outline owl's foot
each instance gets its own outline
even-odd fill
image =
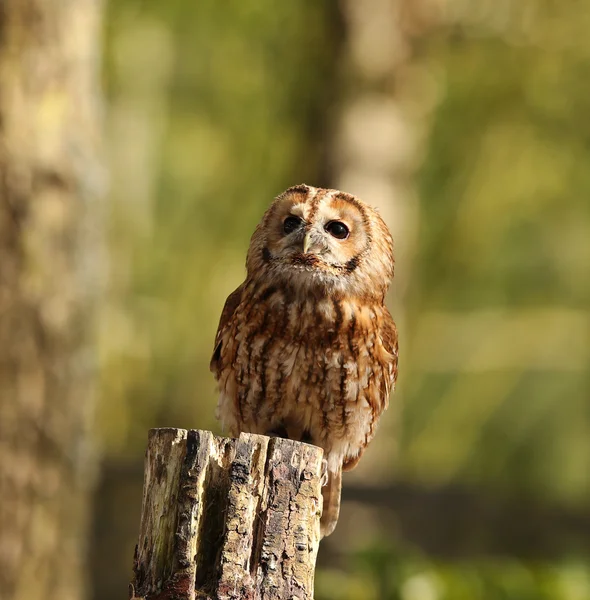
[[[286,429],[283,425],[280,425],[269,431],[265,434],[269,437],[276,437],[280,438],[287,439],[289,438],[288,433]]]
[[[325,487],[327,485],[328,481],[328,463],[325,457],[322,461],[321,480],[321,487]]]

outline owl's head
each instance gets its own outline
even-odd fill
[[[247,258],[248,278],[253,279],[263,278],[310,293],[338,293],[383,299],[393,276],[393,242],[390,232],[378,212],[354,196],[337,190],[317,188],[305,185],[297,185],[286,190],[274,200],[253,234]]]

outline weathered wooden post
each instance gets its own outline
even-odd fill
[[[315,565],[320,536],[322,450],[314,446],[283,439],[247,434],[234,439],[216,437],[211,432],[168,428],[150,430],[146,459],[140,530],[134,565],[134,579],[130,587],[130,598],[145,600],[238,600],[312,600]]]

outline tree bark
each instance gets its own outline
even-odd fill
[[[103,187],[103,175],[97,159],[100,108],[99,75],[100,1],[94,0],[4,0],[0,10],[0,530],[0,599],[74,600],[83,596],[88,487],[93,463],[87,435],[92,413],[92,377],[94,362],[89,339],[92,331],[95,301],[101,283],[101,223],[98,199]]]
[[[239,439],[218,438],[206,431],[171,429],[155,429],[150,432],[146,461],[141,522],[134,567],[135,578],[130,587],[130,598],[146,600],[193,600],[200,597],[221,600],[248,599],[259,600],[312,600],[315,563],[320,539],[319,519],[321,512],[321,478],[322,450],[316,447],[288,440],[242,433]]]

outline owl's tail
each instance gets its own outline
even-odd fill
[[[323,510],[320,522],[320,530],[321,538],[328,536],[334,531],[338,520],[340,509],[341,488],[342,480],[342,469],[340,468],[335,472],[328,471],[328,480],[327,485],[322,488],[323,504]]]

